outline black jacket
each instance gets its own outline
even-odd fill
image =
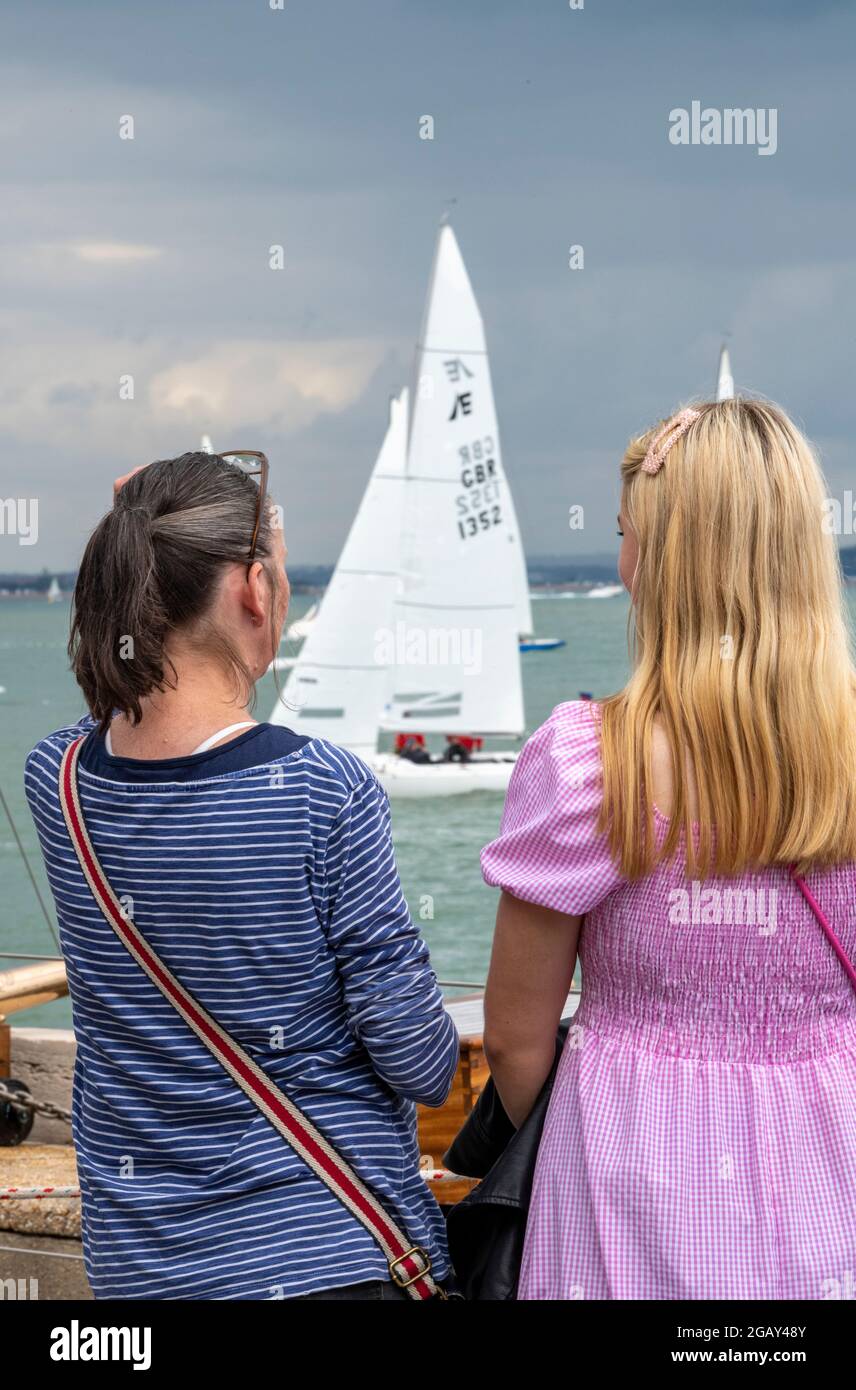
[[[459,1175],[483,1179],[477,1187],[447,1213],[448,1244],[458,1283],[468,1300],[515,1300],[536,1159],[558,1064],[570,1021],[566,1019],[559,1026],[554,1064],[525,1123],[516,1131],[503,1108],[492,1079],[488,1081],[469,1116],[443,1159],[445,1166]]]

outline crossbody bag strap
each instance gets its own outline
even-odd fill
[[[83,736],[67,747],[60,766],[60,801],[67,828],[84,875],[101,912],[127,950],[206,1047],[276,1129],[338,1199],[376,1240],[389,1264],[391,1279],[417,1301],[446,1296],[431,1275],[430,1255],[422,1248],[412,1245],[354,1171],[302,1112],[181,984],[154,951],[119,902],[96,857],[83,818],[77,786],[77,765]]]
[[[792,865],[791,872],[793,878],[831,944],[856,992],[856,970],[846,953],[843,946],[828,919],[806,883],[805,879],[797,874]]]

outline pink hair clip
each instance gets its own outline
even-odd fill
[[[654,437],[649,445],[645,458],[641,466],[642,471],[652,475],[658,473],[667,454],[676,441],[689,429],[696,419],[700,418],[701,412],[693,408],[689,407],[682,410],[664,425]]]

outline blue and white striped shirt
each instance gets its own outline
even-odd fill
[[[132,1299],[271,1299],[390,1276],[376,1242],[293,1151],[182,1021],[111,931],[92,898],[67,835],[57,793],[61,753],[75,736],[89,732],[78,767],[81,803],[93,845],[111,884],[165,964],[339,1149],[411,1239],[430,1252],[438,1279],[450,1272],[442,1213],[418,1171],[414,1102],[439,1106],[449,1093],[458,1058],[458,1042],[423,941],[407,910],[395,868],[385,792],[356,755],[265,723],[206,753],[153,762],[109,756],[89,717],[41,741],[27,758],[25,783],[57,908],[78,1044],[73,1103],[73,1129],[83,1200],[83,1239],[87,1273],[96,1297]]]

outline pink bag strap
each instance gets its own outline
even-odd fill
[[[795,867],[791,865],[791,873],[793,878],[813,912],[816,918],[831,944],[856,992],[856,972],[831,924],[803,878],[795,873]]]
[[[287,1142],[379,1244],[389,1264],[391,1279],[415,1300],[448,1297],[432,1277],[430,1255],[407,1239],[360,1178],[303,1113],[178,981],[146,941],[140,929],[125,912],[103,872],[90,841],[82,813],[77,786],[77,764],[83,736],[68,746],[61,761],[59,785],[60,801],[69,834],[88,885],[107,922],[135,960],[206,1047]]]

